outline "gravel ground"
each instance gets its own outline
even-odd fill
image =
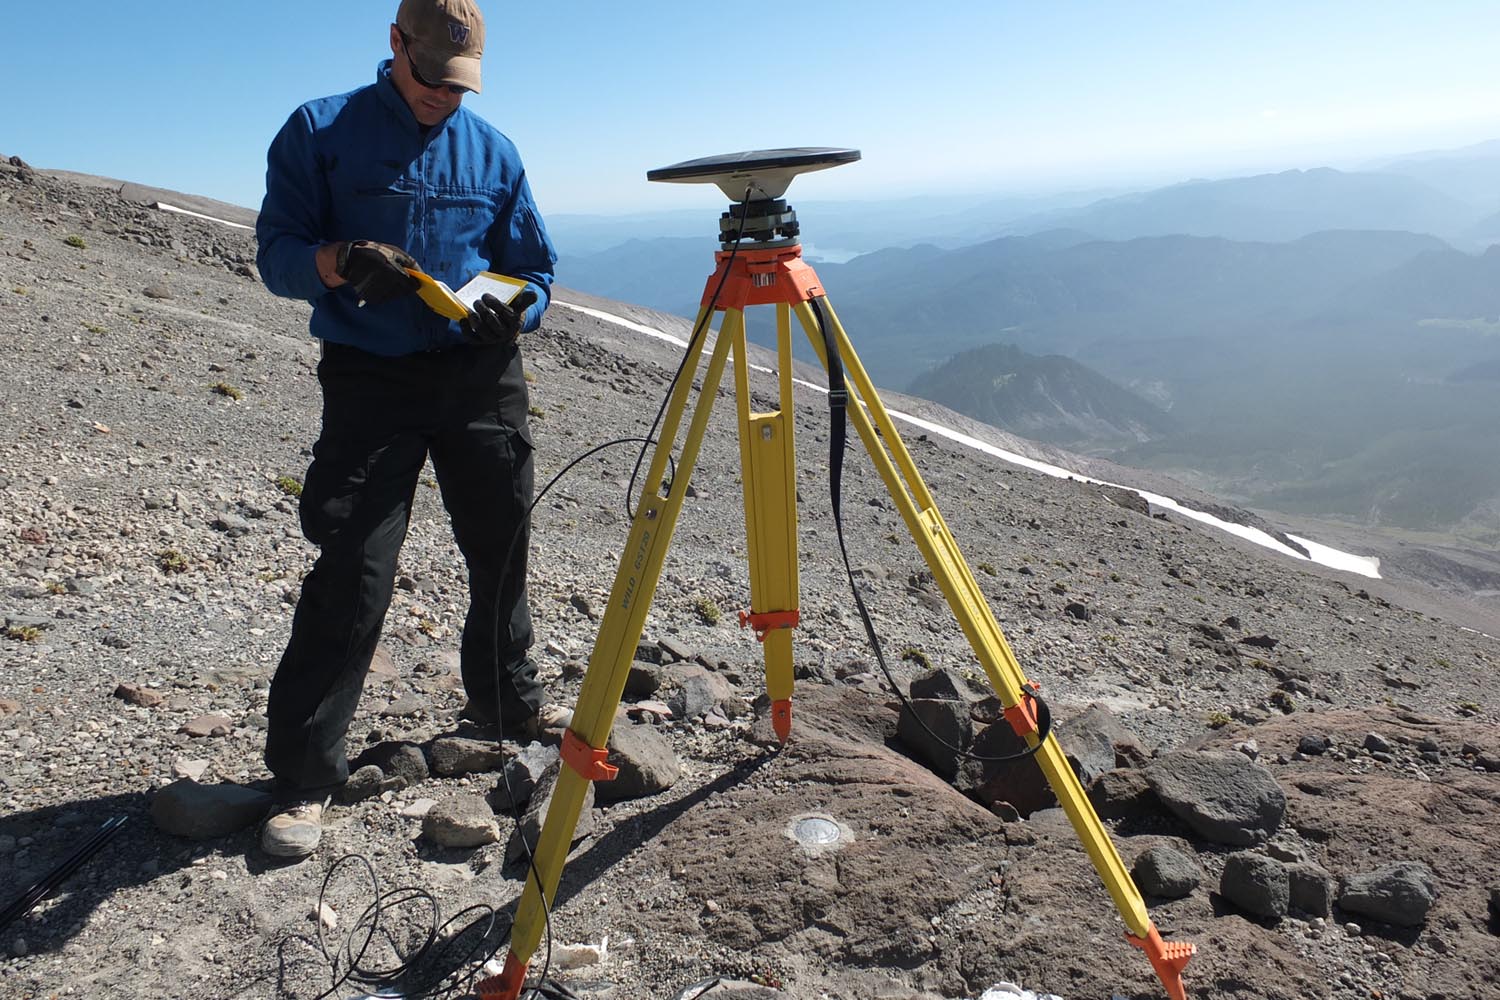
[[[477,901],[505,909],[522,885],[500,842],[462,850],[424,838],[420,803],[489,790],[494,774],[426,778],[332,811],[324,849],[303,864],[272,865],[254,849],[255,828],[195,841],[159,831],[150,812],[162,789],[187,774],[209,787],[253,787],[267,777],[260,760],[267,689],[312,552],[298,531],[295,495],[317,432],[316,345],[305,335],[306,305],[273,298],[257,283],[251,234],[130,204],[115,191],[0,164],[0,321],[12,344],[0,384],[0,905],[48,871],[111,815],[128,816],[120,837],[0,939],[0,997],[313,997],[330,985],[326,963],[296,939],[314,932],[320,885],[338,857],[364,854],[384,886],[424,886],[446,917]],[[1397,860],[1421,860],[1437,872],[1437,903],[1419,928],[1375,927],[1344,912],[1252,920],[1213,890],[1227,852],[1170,820],[1110,821],[1124,859],[1168,840],[1197,858],[1208,880],[1186,900],[1151,900],[1157,925],[1201,947],[1186,976],[1191,997],[1481,997],[1500,973],[1488,892],[1500,891],[1496,641],[1431,614],[1441,594],[1318,571],[1187,523],[1124,506],[1099,488],[1035,476],[936,439],[907,441],[1028,676],[1038,679],[1060,720],[1099,705],[1151,755],[1186,746],[1254,755],[1288,795],[1287,834],[1337,878]],[[802,596],[796,736],[780,754],[764,748],[759,649],[734,621],[748,594],[733,398],[722,391],[644,636],[647,655],[715,679],[716,709],[672,718],[647,711],[681,767],[676,784],[658,794],[599,807],[570,864],[552,924],[553,945],[608,943],[604,961],[557,973],[580,997],[666,997],[713,975],[758,983],[761,994],[803,997],[972,997],[1002,978],[1077,998],[1161,995],[1069,829],[1048,809],[1023,818],[981,805],[907,758],[844,578],[827,501],[826,408],[810,392],[797,406]],[[590,446],[645,433],[680,354],[675,348],[566,306],[603,304],[566,291],[525,345],[541,483]],[[435,488],[420,488],[383,646],[349,745],[430,741],[453,731],[466,578]],[[626,445],[581,462],[537,507],[532,586],[541,667],[557,702],[574,700],[629,525],[627,494],[635,451]],[[865,455],[849,453],[843,507],[852,556],[885,653],[903,686],[933,667],[976,676],[974,660]],[[803,864],[783,834],[789,816],[823,811],[860,837],[861,851]],[[339,935],[350,927],[369,894],[345,869],[329,895]],[[684,322],[612,303],[613,310],[684,334]],[[774,408],[774,383],[753,378],[754,409]],[[1297,749],[1306,734],[1327,738],[1336,752],[1310,757]],[[1364,746],[1368,732],[1384,734],[1389,751]]]

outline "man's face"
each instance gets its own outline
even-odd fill
[[[406,102],[421,125],[431,126],[439,123],[460,106],[464,91],[451,89],[445,85],[430,86],[420,78],[420,70],[416,70],[406,50],[405,42],[398,28],[392,24],[390,31],[390,41],[393,54],[391,78],[398,92]]]

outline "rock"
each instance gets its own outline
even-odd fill
[[[1428,866],[1419,862],[1401,862],[1370,872],[1344,877],[1338,900],[1339,907],[1346,911],[1398,926],[1422,926],[1437,896],[1437,888],[1434,874]]]
[[[377,646],[372,658],[369,668],[369,672],[378,676],[387,677],[394,677],[399,675],[399,671],[388,649],[382,644]]]
[[[441,846],[457,848],[472,848],[499,841],[500,833],[494,815],[483,799],[475,795],[457,795],[437,803],[423,816],[422,833],[424,838]]]
[[[1166,899],[1176,899],[1188,896],[1202,881],[1204,874],[1201,868],[1193,858],[1169,846],[1159,845],[1142,852],[1136,859],[1131,870],[1132,877],[1139,889],[1144,893]]]
[[[1334,880],[1328,872],[1312,861],[1301,861],[1286,865],[1289,882],[1289,901],[1292,909],[1316,916],[1327,917],[1332,914],[1334,895]]]
[[[968,702],[962,700],[914,698],[909,700],[898,717],[897,736],[913,758],[924,763],[945,780],[951,780],[958,774],[961,754],[968,749],[973,739],[973,726],[970,719]]]
[[[625,699],[636,700],[651,697],[663,684],[663,671],[659,665],[637,660],[632,662],[623,692]]]
[[[936,669],[912,680],[908,696],[914,700],[920,699],[956,701],[971,703],[979,699],[979,693],[974,691],[967,679],[955,671],[948,669]]]
[[[150,285],[143,289],[143,294],[148,298],[159,300],[165,300],[173,298],[172,292],[163,284],[158,283]]]
[[[507,758],[500,746],[492,742],[462,737],[441,737],[434,740],[428,748],[427,755],[431,772],[436,775],[452,777],[475,773],[484,773],[501,770]]]
[[[195,738],[220,737],[229,735],[233,728],[233,723],[227,716],[211,714],[196,717],[179,727],[178,732],[183,733]]]
[[[228,836],[253,825],[266,815],[272,803],[271,797],[265,792],[235,784],[201,785],[191,779],[183,778],[158,790],[152,800],[150,810],[153,821],[163,832],[195,840],[211,839]]]
[[[1327,735],[1319,735],[1305,734],[1299,740],[1297,751],[1309,756],[1316,756],[1322,754],[1332,747],[1332,741]]]
[[[1261,648],[1268,650],[1272,650],[1278,645],[1280,640],[1266,635],[1255,635],[1241,638],[1238,642],[1244,645]]]
[[[1489,891],[1489,914],[1492,921],[1500,921],[1500,886],[1492,887]]]
[[[1366,733],[1362,745],[1365,749],[1373,753],[1391,754],[1394,750],[1393,746],[1383,737],[1375,733]]]
[[[667,700],[674,713],[681,719],[695,719],[705,715],[716,707],[723,708],[727,714],[738,714],[734,704],[737,699],[737,693],[727,679],[695,664],[674,664],[674,678],[677,689]]]
[[[1133,737],[1128,734],[1106,707],[1095,703],[1081,713],[1055,726],[1057,739],[1080,782],[1086,787],[1107,771],[1115,769],[1117,762],[1116,742],[1134,743]]]
[[[8,699],[0,699],[0,718],[4,718],[18,714],[22,711],[22,707],[20,703],[16,701]]]
[[[560,754],[558,747],[537,742],[523,747],[517,755],[509,760],[504,767],[502,776],[491,793],[490,803],[494,811],[509,813],[530,800],[539,782],[548,769],[559,760]]]
[[[199,781],[211,762],[205,759],[177,759],[172,766],[172,772],[175,777],[182,778],[188,778],[194,781]]]
[[[232,513],[222,512],[215,516],[212,526],[217,530],[222,532],[231,538],[237,538],[248,534],[252,528],[245,518]]]
[[[353,767],[357,769],[372,764],[379,768],[387,778],[398,778],[404,782],[403,787],[409,787],[427,779],[429,775],[429,768],[421,747],[414,743],[403,741],[383,741],[365,749],[353,762]]]
[[[337,797],[343,804],[351,804],[374,796],[387,789],[386,778],[381,768],[375,765],[365,765],[354,770],[347,781],[338,791]]]
[[[113,696],[135,706],[149,708],[160,706],[165,700],[162,695],[145,687],[121,682],[114,691]]]
[[[1244,911],[1258,917],[1278,920],[1287,915],[1290,899],[1289,877],[1285,865],[1264,855],[1248,852],[1241,852],[1228,856],[1220,884],[1220,895]]]
[[[437,803],[437,799],[427,798],[418,798],[399,808],[399,815],[408,818],[424,818]]]
[[[1101,819],[1138,820],[1161,814],[1163,807],[1143,773],[1133,768],[1118,768],[1102,773],[1087,789],[1089,798]]]
[[[620,769],[614,780],[596,783],[595,792],[597,801],[604,803],[644,797],[670,788],[680,776],[680,763],[669,742],[650,725],[614,725],[608,740],[608,763]]]
[[[416,716],[429,711],[430,706],[427,700],[418,694],[407,694],[386,705],[379,713],[381,717],[396,718],[406,718]]]
[[[1091,613],[1089,609],[1084,603],[1076,602],[1069,602],[1063,609],[1065,615],[1079,621],[1088,621],[1091,617]]]
[[[994,812],[998,803],[1007,803],[1022,817],[1032,817],[1037,811],[1057,806],[1057,800],[1043,773],[1033,757],[1028,756],[1013,760],[964,760],[954,784]],[[982,729],[975,737],[968,751],[976,758],[1011,757],[1026,750],[1026,745],[1007,722],[998,722]]]
[[[523,815],[516,825],[507,846],[505,857],[507,865],[526,856],[528,846],[531,851],[535,850],[547,809],[551,802],[562,764],[560,760],[550,765],[538,781],[536,789]],[[588,782],[571,842],[576,843],[593,832],[594,824],[593,808],[595,793],[595,783]]]
[[[1157,758],[1146,770],[1146,777],[1164,805],[1204,839],[1233,846],[1250,846],[1266,840],[1279,828],[1285,813],[1286,795],[1267,770],[1238,753],[1174,751]]]
[[[698,655],[696,651],[678,641],[668,637],[658,640],[658,646],[661,652],[663,663],[670,663],[694,660]]]

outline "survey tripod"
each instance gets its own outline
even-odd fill
[[[617,770],[607,763],[607,742],[728,359],[733,354],[752,609],[740,616],[762,643],[773,727],[782,742],[790,736],[793,683],[792,632],[799,618],[793,423],[791,319],[795,314],[830,376],[831,405],[843,406],[1005,709],[1005,718],[1032,751],[1124,921],[1129,942],[1144,951],[1171,999],[1186,1000],[1180,975],[1196,946],[1163,940],[1149,918],[1143,901],[1050,728],[1040,724],[1035,686],[1027,680],[898,433],[829,304],[814,269],[802,259],[795,213],[780,199],[794,175],[858,160],[857,150],[801,148],[760,151],[694,160],[647,173],[652,181],[714,183],[735,203],[720,220],[720,245],[683,365],[669,395],[662,426],[573,716],[561,748],[563,763],[512,928],[510,951],[502,973],[477,984],[481,1000],[515,1000],[521,995],[529,962],[540,942],[545,917],[540,892],[553,901],[590,781],[610,780]],[[775,305],[780,409],[752,413],[744,310],[759,305]],[[668,458],[681,431],[715,311],[722,315],[673,474],[666,480]],[[847,374],[847,394],[834,384],[841,367]]]

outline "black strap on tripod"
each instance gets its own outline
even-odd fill
[[[830,414],[830,448],[829,463],[830,499],[839,546],[854,599],[876,660],[906,712],[940,745],[964,758],[987,762],[1018,761],[1032,756],[1040,750],[1051,731],[1052,721],[1049,707],[1033,689],[1024,688],[1021,695],[1035,702],[1038,731],[1036,744],[1014,754],[1002,755],[979,755],[951,745],[931,730],[913,710],[887,666],[880,643],[854,577],[845,541],[841,512],[842,468],[847,438],[847,410],[850,398],[836,338],[824,312],[822,297],[808,299],[823,339],[828,377],[828,398]]]

